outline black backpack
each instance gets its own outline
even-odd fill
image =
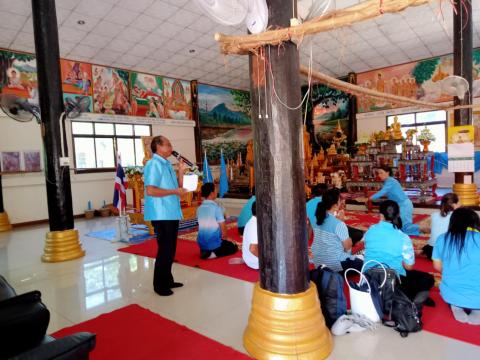
[[[383,312],[383,318],[387,320],[391,320],[391,312],[393,299],[395,290],[398,283],[399,279],[394,269],[390,268],[384,264],[381,264],[385,267],[385,271],[381,267],[373,267],[368,269],[365,273],[365,275],[370,283],[371,284],[377,284],[378,291],[380,296]],[[385,273],[386,271],[386,280],[385,277]],[[386,282],[383,284],[384,280]]]
[[[414,332],[422,331],[421,311],[423,302],[428,298],[428,291],[418,293],[413,301],[409,299],[407,295],[397,286],[393,295],[391,314],[391,320],[383,322],[385,325],[394,327],[394,329],[400,333],[401,337],[407,337],[409,333]]]
[[[344,284],[343,277],[339,274],[326,267],[319,266],[318,268],[310,271],[310,278],[316,285],[321,304],[321,308],[327,327],[330,328],[340,316],[346,314],[347,308],[346,295],[345,297],[343,286]]]

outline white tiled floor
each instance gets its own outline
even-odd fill
[[[41,291],[43,300],[51,312],[51,319],[48,331],[53,332],[66,326],[78,323],[132,303],[138,304],[222,343],[243,352],[242,335],[248,319],[253,284],[182,265],[174,264],[175,279],[186,284],[183,288],[175,289],[175,295],[164,298],[158,296],[152,291],[153,259],[117,252],[117,248],[125,245],[86,237],[87,232],[113,227],[113,218],[76,221],[86,253],[84,258],[68,262],[49,264],[40,262],[47,225],[23,228],[0,234],[0,273],[6,277],[20,294],[35,289]],[[375,332],[352,334],[335,338],[335,347],[330,359],[380,359],[384,360],[397,359],[436,359],[480,359],[480,348],[424,331],[404,339],[391,329],[381,327]]]

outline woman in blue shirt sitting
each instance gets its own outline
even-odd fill
[[[432,256],[434,268],[443,274],[440,286],[440,291],[443,298],[450,305],[455,318],[458,321],[475,325],[480,325],[480,283],[476,277],[480,270],[480,220],[475,211],[467,208],[459,208],[454,210],[451,216],[448,232],[440,236],[435,243]]]
[[[421,292],[427,292],[434,286],[434,280],[433,275],[419,271],[412,270],[415,262],[415,257],[412,242],[408,235],[401,231],[402,227],[402,220],[400,216],[400,209],[398,204],[391,200],[386,200],[380,204],[381,221],[377,224],[371,226],[364,236],[365,246],[365,263],[371,260],[375,260],[395,270],[400,279],[400,285],[405,294],[412,300]],[[434,305],[433,301],[430,299],[424,305]],[[367,264],[366,269],[376,265],[372,262]]]
[[[340,191],[337,189],[330,189],[325,192],[320,203],[317,205],[316,216],[316,222],[317,226],[314,227],[314,238],[311,250],[312,250],[313,262],[315,266],[324,265],[337,272],[352,268],[360,270],[363,264],[362,259],[351,255],[352,241],[349,236],[348,229],[345,223],[336,217],[341,205]]]
[[[448,231],[448,229],[452,212],[460,206],[458,196],[453,193],[446,193],[442,198],[440,206],[440,211],[431,214],[430,221],[430,237],[427,244],[422,248],[422,252],[427,258],[431,260],[432,256],[433,249],[435,245],[437,238]]]
[[[413,219],[413,204],[403,190],[401,185],[393,176],[392,169],[388,166],[381,166],[377,171],[378,176],[384,183],[382,189],[370,197],[371,200],[377,200],[384,196],[396,202],[400,208],[400,214],[403,226],[401,230],[410,235],[420,235],[420,229],[418,224],[413,224],[412,217]]]

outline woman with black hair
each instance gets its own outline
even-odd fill
[[[320,265],[325,265],[334,271],[342,271],[351,268],[361,269],[363,263],[362,259],[351,255],[352,241],[349,236],[348,229],[345,223],[336,217],[341,205],[340,192],[336,189],[330,189],[325,192],[320,203],[318,205],[315,213],[317,226],[314,227],[314,238],[312,247],[313,262],[317,268]]]
[[[370,197],[371,200],[377,200],[384,196],[396,202],[400,208],[400,214],[403,226],[401,230],[410,235],[420,235],[420,228],[418,224],[413,224],[412,217],[413,219],[413,205],[411,201],[405,193],[401,185],[392,175],[393,175],[391,167],[384,165],[377,169],[377,175],[384,183],[382,189]]]
[[[480,283],[476,277],[480,271],[480,219],[476,212],[468,208],[457,208],[451,215],[448,232],[440,236],[435,243],[432,256],[434,268],[443,274],[440,286],[440,291],[443,298],[450,306],[457,321],[476,325],[480,325]]]
[[[415,256],[412,242],[408,235],[402,232],[402,220],[400,216],[400,207],[395,201],[387,200],[380,204],[381,222],[371,226],[364,236],[365,246],[365,263],[371,260],[375,260],[395,270],[400,279],[402,289],[412,301],[419,292],[428,291],[434,286],[434,279],[432,275],[420,271],[412,270],[415,260]],[[374,262],[366,264],[366,269],[376,266]],[[431,299],[429,304],[433,305]]]
[[[448,229],[452,212],[460,206],[459,199],[457,195],[453,193],[447,193],[442,197],[440,207],[440,211],[431,214],[430,221],[430,237],[427,244],[422,248],[422,252],[427,258],[431,260],[432,256],[433,249],[435,245],[437,238],[448,231]]]

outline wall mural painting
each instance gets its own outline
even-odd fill
[[[164,110],[163,89],[163,78],[155,75],[132,72],[131,75],[131,95],[132,115],[159,118],[165,118]]]
[[[0,91],[3,93],[13,94],[26,99],[33,104],[39,105],[38,92],[37,69],[35,57],[32,54],[16,53],[5,50],[0,50]]]
[[[163,78],[164,102],[165,117],[178,120],[192,120],[192,115],[191,92],[190,82],[176,79],[167,78]]]
[[[101,113],[123,115],[127,115],[131,114],[131,106],[129,100],[129,92],[128,88],[129,80],[129,72],[124,70],[116,69],[107,67],[92,65],[93,81],[93,89],[94,111],[96,113]]]
[[[313,136],[311,136],[311,140],[314,151],[317,152],[322,148],[326,150],[330,147],[337,128],[340,126],[346,139],[348,136],[348,129],[350,102],[350,98],[348,94],[324,85],[319,84],[312,87],[312,97],[313,111],[312,118]],[[341,144],[341,152],[346,151],[346,140]]]
[[[74,104],[80,104],[77,106],[80,106],[81,112],[92,112],[93,110],[93,101],[92,96],[88,96],[77,94],[72,94],[63,92],[63,97],[65,109],[68,109],[67,101]]]
[[[432,58],[424,60],[362,73],[357,75],[357,84],[366,88],[428,102],[443,102],[451,100],[451,97],[443,95],[441,91],[441,80],[454,73],[453,72],[453,55],[450,54],[445,56]],[[390,109],[403,106],[386,101],[377,100],[365,97],[358,97],[358,113]],[[472,95],[476,97],[480,96],[480,48],[473,51],[473,72]]]
[[[87,96],[92,94],[92,66],[91,64],[61,59],[60,62],[61,67],[62,87],[63,91],[67,93],[79,94]]]
[[[251,105],[249,92],[202,84],[198,85],[198,100],[200,124],[201,128],[202,150],[207,152],[209,163],[215,164],[219,164],[220,153],[222,149],[226,160],[231,160],[238,161],[239,154],[243,162],[245,161],[248,141],[253,139],[250,114]]]

